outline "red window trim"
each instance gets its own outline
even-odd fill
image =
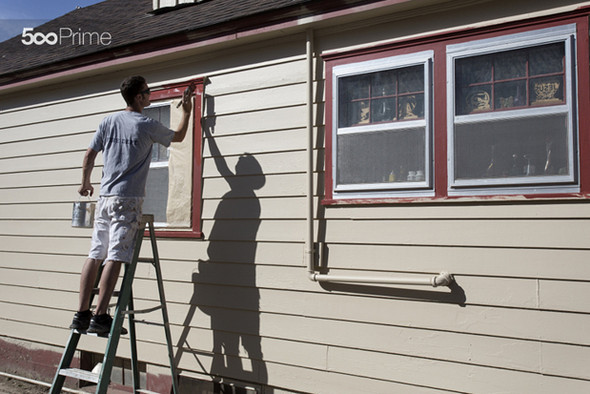
[[[179,238],[203,238],[200,216],[202,205],[201,193],[202,184],[201,180],[202,170],[202,147],[201,128],[203,89],[203,78],[199,78],[177,83],[165,85],[160,88],[153,89],[151,93],[150,100],[155,101],[182,97],[184,91],[193,81],[196,86],[194,93],[193,124],[192,123],[193,139],[193,150],[192,193],[191,228],[179,230],[171,229],[156,229],[156,237]]]
[[[590,199],[590,111],[584,109],[590,108],[590,88],[581,89],[590,86],[589,31],[588,20],[590,13],[590,8],[585,7],[578,10],[558,15],[469,30],[458,30],[453,32],[400,42],[321,56],[326,63],[326,101],[325,192],[322,205],[366,205],[423,202],[427,203],[453,201],[490,201],[556,199]],[[576,24],[576,55],[577,133],[578,172],[580,193],[563,193],[496,195],[477,195],[451,196],[447,195],[447,119],[446,76],[446,49],[447,45],[553,27],[572,23]],[[433,83],[434,104],[433,109],[433,161],[434,197],[403,197],[334,198],[332,169],[333,159],[333,119],[332,115],[334,99],[332,95],[333,81],[333,70],[335,66],[424,51],[434,50]]]

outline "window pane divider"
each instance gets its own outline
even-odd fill
[[[414,120],[394,122],[385,123],[379,124],[375,124],[364,126],[359,126],[343,128],[337,128],[337,134],[340,135],[362,133],[366,133],[380,131],[395,131],[400,130],[409,129],[408,131],[415,131],[411,129],[424,128],[426,125],[426,119],[422,119],[418,120]]]
[[[493,111],[476,114],[460,115],[455,115],[454,120],[454,124],[463,124],[476,123],[484,121],[493,121],[505,119],[514,119],[523,118],[544,116],[560,114],[566,114],[569,112],[570,108],[568,104],[553,106],[546,106],[511,110]]]

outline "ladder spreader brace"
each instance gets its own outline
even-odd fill
[[[108,340],[100,372],[96,373],[75,368],[69,368],[81,335],[87,333],[72,329],[49,393],[54,394],[60,393],[66,377],[71,377],[97,384],[96,394],[106,394],[110,381],[112,369],[114,363],[122,326],[125,314],[129,316],[129,335],[131,350],[131,361],[134,393],[149,393],[149,391],[140,389],[140,376],[138,368],[137,349],[135,323],[141,323],[164,326],[171,372],[173,393],[178,394],[177,375],[174,360],[168,315],[154,227],[154,215],[143,215],[135,239],[134,253],[131,263],[125,265],[125,270],[110,332],[107,336]],[[133,310],[132,285],[138,261],[150,263],[154,266],[155,270],[160,300],[160,305],[155,307],[142,310]],[[150,238],[153,258],[140,258],[139,255],[146,227],[147,225]],[[136,314],[152,312],[161,308],[163,323],[149,322],[135,319]]]

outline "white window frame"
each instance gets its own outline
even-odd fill
[[[481,195],[553,193],[572,193],[579,192],[579,161],[577,143],[577,116],[576,83],[577,65],[575,57],[576,24],[560,26],[542,29],[456,44],[448,45],[446,49],[447,57],[447,133],[448,195]],[[505,120],[532,117],[551,114],[567,114],[569,132],[567,138],[568,145],[567,150],[570,173],[565,175],[542,176],[460,180],[455,180],[454,125],[482,122],[488,120]],[[455,61],[459,59],[511,50],[523,49],[560,42],[565,43],[565,104],[538,108],[529,108],[464,115],[456,115],[455,100]]]
[[[149,165],[150,170],[153,168],[169,168],[169,151],[170,147],[167,147],[168,156],[168,160],[164,161],[152,162],[150,158],[150,167]],[[171,116],[172,114],[172,106],[173,102],[169,100],[165,101],[154,103],[149,106],[144,108],[144,112],[147,109],[153,109],[155,108],[169,106],[171,110]],[[166,228],[170,225],[166,222],[154,222],[154,226],[157,228]],[[167,126],[170,127],[170,125]]]
[[[332,98],[333,102],[332,121],[333,126],[332,135],[332,160],[333,198],[373,198],[434,196],[434,189],[432,127],[433,89],[432,68],[434,51],[429,50],[421,52],[335,66],[333,70]],[[425,168],[423,181],[384,183],[337,185],[338,151],[338,136],[355,133],[368,133],[378,131],[392,131],[413,128],[424,127],[425,150],[424,155]],[[418,65],[424,65],[424,119],[346,127],[339,128],[339,78],[362,75],[377,72],[405,68]]]

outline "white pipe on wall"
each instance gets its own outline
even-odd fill
[[[306,80],[307,96],[306,100],[307,120],[307,185],[306,228],[304,257],[310,280],[318,282],[338,282],[384,284],[411,285],[429,285],[433,287],[444,286],[449,286],[454,280],[453,276],[449,273],[443,272],[439,275],[424,278],[416,277],[383,277],[355,276],[320,274],[315,271],[314,262],[315,258],[314,243],[314,221],[313,158],[313,128],[314,124],[313,109],[313,71],[314,67],[313,40],[313,32],[310,28],[306,35],[306,52],[307,74]]]
[[[307,95],[306,99],[307,121],[307,147],[306,149],[308,162],[307,163],[307,195],[306,218],[307,229],[305,239],[305,249],[304,253],[309,273],[314,273],[314,220],[314,203],[313,198],[314,194],[313,183],[313,124],[314,126],[313,114],[313,30],[308,30],[306,36],[306,61],[307,66],[306,81],[306,88]]]
[[[440,274],[435,276],[423,278],[417,277],[382,277],[360,276],[333,275],[321,274],[315,273],[311,274],[313,281],[323,282],[360,283],[385,284],[410,285],[429,285],[433,287],[444,286],[450,285],[453,281],[453,277],[449,273],[443,272]]]

